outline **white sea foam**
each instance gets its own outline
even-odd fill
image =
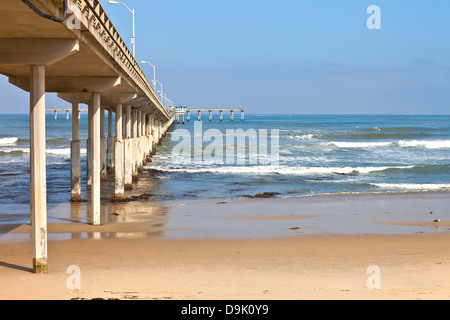
[[[231,166],[186,168],[176,167],[155,166],[150,165],[145,168],[159,171],[168,172],[200,173],[234,174],[273,174],[296,175],[340,174],[366,174],[383,171],[389,169],[404,169],[413,168],[413,166],[389,167],[312,167],[288,167],[266,166]]]
[[[334,146],[340,148],[362,148],[360,149],[391,146],[404,147],[416,147],[431,149],[450,148],[450,140],[401,140],[403,141],[391,142],[330,142],[322,143],[322,145],[327,146]]]
[[[70,156],[71,152],[71,148],[67,148],[63,149],[47,149],[46,152],[47,154],[57,156]],[[0,148],[0,152],[9,153],[20,153],[18,152],[26,153],[30,153],[30,149],[28,148]],[[81,149],[80,152],[82,154],[87,154],[87,150],[85,149]]]
[[[379,183],[373,183],[375,184],[370,184],[383,189],[394,189],[413,190],[443,190],[450,189],[450,184],[399,184]]]
[[[341,148],[371,148],[388,146],[392,144],[392,142],[331,142],[327,143],[322,144],[324,145],[331,146],[335,146]]]
[[[11,145],[13,145],[17,143],[19,139],[15,137],[11,137],[13,138],[1,138],[0,141],[0,146]]]
[[[398,145],[402,147],[421,147],[431,149],[450,148],[450,140],[412,140],[408,141],[406,140],[404,141],[400,141],[399,140]]]
[[[309,140],[314,139],[315,135],[313,134],[307,134],[305,135],[294,135],[296,136],[289,135],[288,137],[289,139],[304,140]]]

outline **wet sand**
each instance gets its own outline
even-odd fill
[[[35,275],[31,273],[31,245],[28,225],[22,224],[0,237],[0,299],[70,299],[74,298],[169,299],[279,300],[328,299],[450,299],[450,214],[447,208],[448,194],[423,194],[419,195],[397,195],[311,198],[307,199],[264,199],[173,203],[169,205],[146,202],[135,202],[122,205],[103,205],[102,227],[90,227],[86,204],[63,204],[49,209],[49,275]],[[67,288],[67,267],[77,265],[81,272],[81,290],[72,290]],[[373,265],[380,267],[380,289],[368,289],[367,280],[371,276],[366,269]],[[439,217],[441,222],[433,223]]]

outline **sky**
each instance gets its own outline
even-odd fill
[[[339,0],[188,0],[123,0],[136,14],[136,60],[148,60],[156,66],[156,77],[162,84],[168,98],[176,104],[191,107],[245,107],[248,114],[450,114],[450,0]],[[9,84],[6,77],[0,76],[1,113],[29,113],[29,94]],[[118,31],[131,49],[132,15],[122,4],[109,5],[106,0],[99,0]],[[380,8],[379,20],[381,29],[368,29],[367,22],[376,16],[366,10],[373,4]],[[69,106],[53,94],[47,94],[47,107]],[[153,78],[153,69],[148,65],[141,65],[149,80]]]

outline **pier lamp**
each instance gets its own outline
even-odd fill
[[[125,3],[113,0],[109,0],[108,3],[109,4],[121,4],[125,6],[132,14],[133,20],[133,32],[131,41],[133,48],[133,57],[135,57],[135,9],[131,10]]]
[[[163,97],[163,85],[160,81],[156,80],[154,81],[158,83],[159,83],[161,88],[162,89],[158,92],[160,92],[160,97],[162,103]]]
[[[153,82],[154,89],[156,92],[156,68],[153,64],[148,61],[141,61],[141,63],[145,64],[149,64],[152,68],[153,66],[154,71],[154,75]]]

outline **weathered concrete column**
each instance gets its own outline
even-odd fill
[[[198,111],[198,121],[201,121],[201,111]]]
[[[91,164],[92,180],[91,193],[90,216],[91,224],[95,226],[100,225],[100,214],[101,206],[100,199],[101,177],[100,178],[101,170],[101,140],[100,136],[101,134],[100,130],[101,124],[101,107],[100,109],[101,100],[100,93],[93,93],[92,100],[88,107],[91,111],[89,121],[89,139],[91,142],[92,154],[91,158],[92,160]]]
[[[209,120],[211,123],[213,119],[212,116],[212,110],[209,110]]]
[[[141,131],[143,136],[146,136],[147,135],[146,130],[147,124],[146,126],[146,121],[147,117],[145,113],[143,112],[142,111],[141,118],[141,128],[142,126]]]
[[[136,113],[137,119],[136,118],[137,128],[136,149],[135,153],[136,155],[135,161],[136,163],[136,174],[142,170],[142,153],[141,155],[142,149],[142,138],[141,140],[142,134],[142,130],[141,132],[142,127],[141,123],[142,119],[142,113],[139,109]]]
[[[141,127],[142,129],[141,125],[142,113],[140,110],[137,110],[136,113],[136,127],[137,125],[136,134],[137,132],[136,137],[140,137],[141,135]]]
[[[124,149],[125,147],[124,156],[124,176],[125,174],[124,182],[125,190],[129,190],[132,189],[132,147],[131,142],[132,144],[131,133],[131,106],[128,104],[126,112],[126,138],[124,142],[125,144]]]
[[[45,66],[30,66],[31,75],[30,80],[30,210],[32,230],[33,254],[33,273],[48,273],[47,250],[47,219],[46,164],[46,147],[45,124]]]
[[[79,128],[79,121],[78,116],[79,110],[78,103],[72,103],[72,131],[71,154],[71,202],[77,202],[81,201],[81,156],[80,151]]]
[[[113,112],[109,110],[108,113],[108,128],[107,149],[107,168],[108,172],[114,172],[114,159],[115,149],[114,144],[115,142],[113,130]]]
[[[245,119],[245,115],[243,109],[241,112],[241,121],[244,121]]]
[[[182,124],[185,124],[185,115],[183,112],[182,117]]]
[[[138,171],[138,113],[136,109],[133,109],[132,114],[132,150],[131,154],[132,164],[132,173],[133,181],[137,181]]]
[[[234,120],[234,112],[232,109],[230,112],[230,121],[233,122]]]
[[[115,161],[114,165],[115,179],[115,191],[114,196],[117,200],[125,197],[125,175],[124,166],[125,162],[124,157],[124,148],[125,144],[124,143],[122,130],[123,128],[122,121],[123,123],[123,117],[122,104],[117,104],[116,109],[116,135],[117,139],[115,142]]]
[[[107,140],[105,136],[105,110],[104,108],[100,108],[100,136],[101,150],[100,155],[101,167],[100,171],[101,177],[102,180],[106,179],[107,173]]]
[[[56,122],[57,118],[57,112],[55,109],[54,114],[54,119]]]
[[[141,128],[142,134],[142,144],[143,142],[142,149],[142,158],[143,156],[142,162],[142,166],[145,166],[147,161],[148,153],[148,148],[147,129],[147,122],[146,124],[147,117],[145,113],[143,111],[142,114],[142,118],[141,122],[142,130]]]
[[[122,120],[123,125],[122,130],[123,135],[122,138],[125,139],[127,138],[127,126],[126,128],[127,120],[127,113],[126,109],[127,109],[125,106],[122,116],[123,117]]]
[[[89,132],[93,132],[91,117],[92,119],[92,110],[93,110],[88,104],[88,138],[86,142],[87,152],[86,162],[87,176],[87,189],[91,191],[92,181],[92,158],[93,154],[92,147],[92,142],[90,138]]]
[[[223,110],[220,110],[220,120],[222,123],[223,119]]]
[[[128,105],[126,109],[126,127],[125,125],[126,130],[126,134],[125,134],[127,139],[131,138],[132,136],[132,112],[131,105]]]
[[[69,110],[66,110],[66,121],[70,120],[69,119]]]
[[[132,111],[132,137],[135,138],[137,137],[137,111],[138,110],[134,109]]]
[[[149,152],[150,158],[153,153],[153,145],[154,141],[153,134],[153,119],[150,114],[148,117],[148,135],[150,139],[149,140]]]
[[[187,122],[190,122],[190,111],[187,111]]]

